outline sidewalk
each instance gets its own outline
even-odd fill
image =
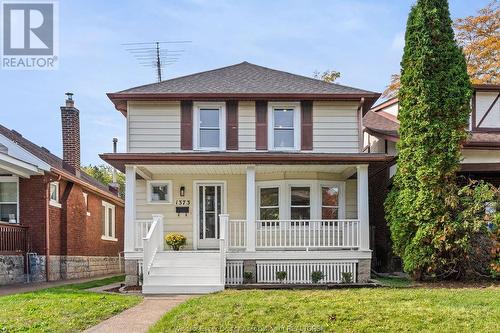
[[[107,278],[123,274],[110,274],[112,275],[97,276],[89,278],[66,280],[64,280],[45,282],[28,283],[9,285],[0,287],[0,296],[4,296],[14,294],[34,291],[47,288],[54,287],[62,286],[64,285],[81,283]]]
[[[171,295],[173,296],[147,297],[140,304],[104,321],[97,325],[83,332],[92,333],[112,333],[116,332],[125,333],[134,333],[147,332],[150,326],[154,324],[167,312],[176,306],[193,297],[197,297],[194,295]]]

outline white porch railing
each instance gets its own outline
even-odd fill
[[[152,224],[146,236],[143,240],[143,278],[146,280],[149,275],[150,269],[152,265],[154,258],[157,252],[163,250],[164,246],[163,218],[163,215],[158,214],[154,214]]]
[[[256,248],[355,248],[359,248],[359,220],[282,220],[270,221],[258,220],[256,223]]]
[[[153,223],[153,219],[149,220],[136,220],[134,225],[135,229],[134,234],[135,232],[134,244],[135,250],[140,252],[143,248],[143,239],[147,236],[149,229]]]
[[[228,227],[228,248],[246,248],[246,237],[247,220],[229,220]]]

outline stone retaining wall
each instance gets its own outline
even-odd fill
[[[54,256],[50,256],[49,267],[49,280],[71,279],[86,278],[123,272],[123,262],[120,269],[119,257],[91,256]]]
[[[24,266],[24,257],[21,255],[0,255],[0,285],[4,285],[17,283],[21,283],[25,281]]]

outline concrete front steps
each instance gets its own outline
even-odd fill
[[[208,293],[223,290],[224,286],[221,282],[221,256],[220,251],[162,251],[157,253],[154,259],[149,275],[144,272],[143,286],[142,290],[144,294],[195,294]]]

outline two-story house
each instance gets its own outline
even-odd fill
[[[371,256],[369,227],[368,174],[385,167],[393,159],[385,154],[364,154],[361,120],[380,94],[296,75],[243,62],[239,64],[108,94],[110,99],[127,120],[127,153],[101,154],[104,160],[126,173],[125,252],[127,283],[136,283],[138,275],[143,275],[143,293],[196,293],[220,290],[227,284],[244,283],[244,276],[253,283],[278,283],[277,272],[285,270],[287,283],[310,283],[313,270],[324,273],[323,283],[338,283],[343,279],[361,283],[369,279]],[[187,237],[187,245],[180,251],[172,251],[165,245],[164,234],[179,233]]]
[[[483,85],[473,85],[474,90],[471,102],[472,111],[469,123],[469,138],[463,145],[462,152],[463,158],[459,175],[461,181],[465,181],[467,178],[486,181],[500,187],[500,85]],[[373,249],[375,253],[374,268],[381,271],[390,271],[398,268],[399,264],[394,262],[391,249],[390,234],[384,216],[383,203],[390,186],[390,180],[395,172],[398,165],[394,164],[385,170],[381,170],[370,178],[370,217],[374,230]],[[399,139],[399,122],[397,118],[399,107],[398,98],[392,98],[372,108],[364,117],[364,140],[365,144],[364,151],[371,153],[385,153],[393,156],[397,156],[397,148],[396,144]]]

